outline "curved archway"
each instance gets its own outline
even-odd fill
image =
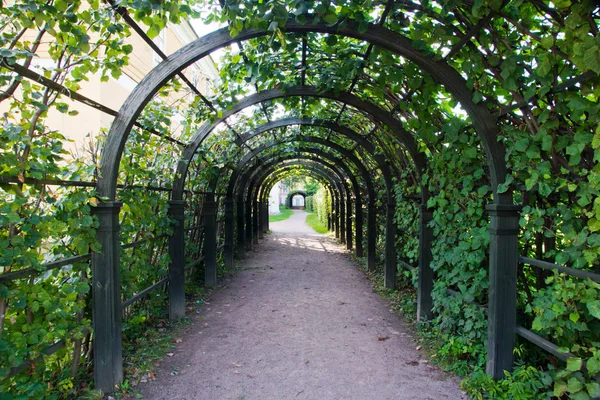
[[[315,32],[342,35],[369,42],[374,45],[383,47],[412,61],[446,88],[461,104],[473,121],[473,125],[483,144],[490,171],[495,202],[499,204],[512,204],[512,195],[497,192],[497,185],[505,180],[506,173],[505,152],[503,146],[496,140],[498,132],[495,118],[483,105],[477,104],[472,100],[473,92],[468,89],[465,81],[459,73],[442,60],[437,60],[414,48],[410,39],[380,26],[370,24],[366,32],[359,31],[357,26],[350,23],[343,26],[329,26],[323,22],[300,24],[291,19],[286,25],[285,32]],[[110,130],[106,145],[108,151],[107,156],[102,159],[102,177],[98,182],[99,195],[115,199],[116,183],[119,163],[124,145],[135,120],[152,96],[170,79],[187,66],[215,50],[228,45],[268,34],[267,30],[249,29],[240,32],[235,38],[231,37],[227,27],[206,35],[184,47],[160,64],[147,75],[134,90],[122,107]]]
[[[485,150],[494,192],[494,205],[489,208],[491,217],[490,264],[490,322],[490,340],[496,344],[496,333],[505,320],[513,320],[502,305],[502,301],[496,292],[514,292],[510,279],[504,279],[503,271],[513,277],[511,270],[516,269],[515,251],[517,247],[516,238],[518,231],[518,208],[512,206],[512,195],[510,191],[499,193],[497,189],[506,176],[505,152],[501,143],[496,140],[498,131],[495,118],[484,105],[474,103],[472,99],[473,92],[469,90],[462,76],[446,63],[413,48],[410,39],[379,26],[370,25],[366,32],[360,32],[352,22],[343,26],[328,26],[323,23],[301,25],[291,20],[284,29],[288,32],[316,32],[341,35],[367,41],[373,45],[380,46],[405,57],[415,63],[442,85],[458,100],[469,115]],[[97,187],[99,196],[109,199],[94,210],[99,219],[98,242],[105,249],[118,248],[118,212],[120,204],[114,201],[119,165],[125,143],[134,122],[150,99],[167,81],[184,68],[213,50],[235,42],[266,35],[267,31],[253,29],[243,30],[234,40],[225,28],[206,36],[178,51],[158,66],[140,82],[119,112],[110,130],[102,158],[101,175]],[[118,250],[92,254],[94,289],[100,298],[103,285],[109,281],[103,271],[114,271],[118,281]],[[491,361],[487,366],[497,371],[494,354],[501,351],[490,345]],[[176,200],[172,203],[174,220],[182,212],[183,204],[176,204]],[[113,319],[118,317],[119,310],[115,302],[115,306],[108,313]],[[388,214],[394,210],[388,204]]]

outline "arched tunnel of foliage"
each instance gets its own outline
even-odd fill
[[[600,166],[600,84],[600,9],[595,1],[497,0],[453,1],[328,1],[282,0],[233,2],[126,0],[15,0],[1,5],[0,100],[3,116],[0,146],[0,390],[12,398],[70,398],[79,396],[94,369],[95,386],[110,393],[123,378],[122,354],[140,345],[139,332],[152,328],[168,313],[174,319],[185,315],[185,295],[214,284],[268,229],[264,206],[270,189],[279,179],[298,173],[313,177],[321,185],[310,203],[318,204],[317,216],[389,290],[418,320],[440,363],[467,379],[462,386],[476,398],[592,398],[599,395],[600,349]],[[167,25],[195,18],[224,27],[170,55],[138,84],[125,104],[100,104],[78,93],[91,77],[104,82],[121,77],[134,49],[124,38],[137,35],[149,45]],[[115,119],[108,131],[93,132],[82,154],[68,154],[68,138],[47,124],[51,112],[75,116],[73,100]],[[201,94],[184,73],[192,62],[220,49],[220,80],[211,95]],[[42,55],[52,61],[37,67],[34,60]]]

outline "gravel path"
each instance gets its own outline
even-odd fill
[[[289,220],[269,224],[272,231],[240,264],[240,271],[225,288],[215,291],[200,317],[194,318],[191,329],[183,336],[172,357],[164,359],[155,380],[137,387],[145,399],[236,399],[240,400],[303,399],[325,400],[342,399],[464,399],[456,378],[449,377],[423,359],[408,329],[383,300],[373,293],[369,282],[351,260],[342,247],[326,236],[315,233],[305,222],[306,212],[295,211]]]

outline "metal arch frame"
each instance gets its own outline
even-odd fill
[[[257,194],[256,199],[267,199],[269,190],[277,181],[279,177],[283,176],[299,166],[305,167],[322,178],[325,182],[330,181],[326,188],[330,193],[332,203],[331,208],[331,212],[328,217],[328,229],[333,230],[338,238],[339,236],[339,206],[343,200],[344,196],[345,188],[343,183],[344,175],[335,165],[331,165],[316,157],[304,155],[298,158],[290,159],[286,157],[281,157],[273,162],[269,169],[265,168],[261,173],[261,182],[257,187]],[[262,224],[268,227],[268,212],[264,217],[266,222]]]
[[[256,202],[264,201],[265,194],[264,189],[265,180],[272,175],[272,171],[277,169],[281,163],[290,158],[278,155],[274,155],[269,159],[265,161],[269,161],[261,166],[260,170],[252,171],[251,178],[252,183],[249,189],[249,196]],[[345,179],[350,179],[354,188],[354,193],[360,190],[359,186],[354,173],[345,167],[341,172],[338,168],[338,163],[339,159],[331,160],[334,164],[329,164],[323,160],[313,156],[304,155],[297,158],[307,160],[327,167],[339,176],[335,182],[339,182],[338,186],[343,184],[346,191],[346,207],[349,212],[352,206],[348,202],[351,198],[351,192],[346,185]],[[361,201],[360,192],[355,198],[355,203],[358,211],[356,218],[358,223],[362,224],[362,209],[360,209]],[[357,236],[356,245],[357,254],[362,254],[362,237]],[[351,249],[351,240],[348,240],[347,247]],[[351,228],[348,218],[346,220],[346,226]],[[336,229],[336,237],[340,237],[340,231]],[[348,235],[348,231],[346,231],[346,237],[351,239],[352,234]],[[342,187],[339,187],[340,195],[343,195]]]
[[[286,206],[292,207],[292,200],[294,196],[299,195],[303,197],[305,203],[306,201],[306,197],[308,197],[307,193],[303,190],[294,190],[296,191],[289,192],[286,199]],[[288,198],[289,200],[289,205],[288,202]]]
[[[336,237],[339,237],[342,243],[351,244],[352,238],[352,233],[348,234],[349,215],[351,208],[350,200],[353,192],[347,184],[346,180],[350,180],[354,188],[354,192],[359,191],[360,187],[352,171],[347,166],[343,164],[341,159],[320,149],[305,149],[306,153],[313,154],[310,156],[303,157],[327,166],[331,170],[338,175],[340,198],[336,205],[336,212],[335,227]],[[278,162],[291,158],[298,158],[297,152],[292,152],[289,156],[283,157],[280,155],[273,155],[271,158],[273,161],[264,166],[265,172],[268,172],[267,165],[274,166]],[[362,223],[362,211],[360,208],[356,218]],[[323,160],[313,156],[317,155],[330,160],[331,164],[328,164]],[[360,193],[354,197],[360,204]],[[248,196],[257,200],[256,195],[253,193]],[[258,184],[254,188],[259,189]],[[240,178],[244,175],[240,175]]]
[[[249,182],[249,185],[243,185],[238,188],[238,199],[242,199],[246,193],[246,214],[247,218],[246,222],[246,244],[249,249],[252,242],[257,242],[257,238],[259,230],[258,209],[260,200],[257,195],[257,191],[259,187],[256,183],[255,171],[251,170],[241,174],[239,180],[243,182]],[[342,196],[347,199],[351,198],[352,191],[345,181],[350,178],[354,186],[354,190],[358,190],[358,183],[350,170],[342,166],[343,171],[338,170],[338,163],[334,161],[334,157],[330,157],[334,163],[327,166],[339,176],[339,181],[342,186],[340,190]],[[348,247],[351,248],[352,238],[352,234],[347,231],[341,231],[342,235],[340,237],[342,243],[347,243]],[[250,220],[250,216],[252,205],[254,208],[254,220]],[[346,213],[349,217],[350,208],[348,208]],[[274,164],[271,161],[268,165]],[[238,225],[238,229],[243,228]],[[345,223],[348,224],[348,218]],[[262,168],[266,169],[266,165]]]
[[[348,158],[355,164],[367,185],[369,198],[373,199],[375,194],[370,175],[366,169],[358,159],[348,150],[334,143],[329,142],[320,138],[313,138],[312,143],[322,144],[334,149]],[[388,217],[387,232],[392,233],[385,236],[391,238],[386,240],[388,246],[391,244],[392,249],[386,258],[386,272],[388,272],[388,284],[392,284],[396,276],[396,270],[395,249],[393,246],[395,235],[395,225],[392,218]],[[348,235],[352,230],[343,228],[352,228],[347,225],[351,221],[345,221],[344,218],[340,218],[340,225],[342,226],[340,230],[340,240],[344,242],[344,234]],[[360,187],[356,181],[352,179],[353,173],[346,169],[347,174],[355,187],[356,204],[361,204],[360,193]],[[369,236],[368,245],[368,255],[375,254],[375,241],[371,239],[375,237],[376,232]],[[286,142],[276,141],[272,141],[270,146],[266,145],[256,149],[253,153],[258,154],[265,149],[278,145]],[[362,226],[362,206],[356,206],[358,223]],[[235,186],[236,182],[240,180],[235,171],[230,178],[230,187]],[[340,214],[345,214],[344,203],[342,202],[340,208]],[[316,153],[325,156],[327,153],[318,148]],[[369,210],[369,216],[374,216],[375,212],[374,208]],[[349,195],[346,199],[346,206],[350,206]],[[347,169],[344,163],[339,163],[340,168]],[[302,137],[300,141],[304,142],[309,142],[306,137]],[[249,153],[246,157],[246,163],[252,158]],[[362,237],[359,238],[359,246],[362,246]],[[362,236],[362,231],[357,229],[357,233]],[[371,223],[371,227],[375,228],[375,223]],[[299,149],[296,151],[307,151],[304,149]],[[290,157],[296,156],[293,153]],[[373,259],[372,255],[369,259]],[[362,252],[362,249],[358,251]]]
[[[285,118],[278,120],[273,120],[241,135],[241,140],[245,142],[267,131],[281,127],[285,127],[293,125],[320,127],[332,130],[354,141],[365,149],[377,163],[383,174],[387,189],[388,200],[392,194],[393,187],[391,172],[384,156],[377,154],[375,145],[351,128],[338,124],[334,122],[320,119],[300,118]]]
[[[272,141],[261,146],[249,153],[239,162],[237,167],[231,175],[229,188],[227,192],[228,196],[233,195],[234,191],[238,193],[238,201],[241,201],[246,188],[247,181],[242,180],[241,187],[236,186],[243,175],[244,166],[250,163],[252,159],[263,151],[281,144],[297,141],[292,139],[285,141]],[[319,148],[314,148],[298,147],[290,157],[294,157],[298,152],[303,151],[318,155],[329,159],[335,164],[335,168],[341,168],[346,176],[353,183],[356,198],[360,201],[360,187],[353,173],[341,159]],[[348,220],[342,216],[349,214],[350,209],[346,210],[345,208],[350,200],[352,192],[346,183],[345,179],[340,180],[345,188],[345,195],[346,203],[340,201],[339,205],[340,221],[340,241],[345,244],[351,244],[352,239],[352,235],[347,228]],[[320,144],[334,148],[338,153],[346,156],[352,160],[360,172],[363,179],[367,185],[372,196],[374,193],[368,172],[356,157],[347,150],[340,146],[332,142],[325,141],[320,138],[311,138],[321,140]],[[301,137],[300,142],[308,142],[309,137]],[[243,228],[238,222],[238,230]],[[361,211],[358,218],[362,218]]]
[[[335,174],[332,169],[333,175],[328,172],[328,164],[307,159],[299,159],[281,162],[275,166],[270,172],[264,174],[261,178],[262,182],[259,186],[257,198],[264,202],[268,201],[269,192],[278,181],[299,167],[305,168],[307,171],[315,174],[313,177],[321,183],[329,193],[333,201],[341,182],[337,181]],[[268,228],[268,213],[267,213],[264,220],[267,224],[262,224]]]
[[[367,182],[367,189],[369,202],[368,205],[368,222],[367,226],[373,227],[373,234],[368,236],[370,241],[367,246],[371,251],[367,253],[369,255],[367,264],[371,270],[375,269],[375,246],[376,238],[375,205],[375,195],[372,180]],[[362,241],[362,231],[357,231],[357,255],[361,258],[363,254]],[[357,216],[361,225],[362,225],[362,211]],[[251,177],[259,173],[258,169],[252,173]],[[356,187],[355,191],[359,191],[359,187],[358,184],[352,184]],[[388,191],[388,197],[392,190],[390,181],[390,185]],[[384,162],[381,168],[385,170],[387,166]],[[263,166],[266,168],[271,164],[268,164]],[[359,194],[358,202],[360,202],[360,192]]]
[[[436,81],[445,87],[462,106],[471,118],[475,129],[482,142],[490,170],[495,204],[512,204],[512,194],[497,193],[497,185],[505,180],[507,172],[504,147],[496,139],[499,132],[494,115],[483,105],[477,104],[472,100],[473,92],[469,90],[463,77],[444,60],[438,60],[412,47],[412,42],[409,38],[380,26],[370,24],[365,32],[360,32],[356,24],[349,21],[342,27],[336,25],[330,26],[322,22],[315,23],[311,21],[301,25],[291,18],[285,25],[285,32],[300,33],[314,32],[340,35],[366,41],[375,46],[379,46],[404,57],[416,64]],[[98,183],[98,195],[115,199],[117,177],[121,155],[130,131],[139,114],[155,93],[170,79],[186,67],[216,50],[229,45],[269,34],[267,30],[250,28],[239,32],[235,38],[231,38],[228,26],[209,34],[185,46],[170,56],[155,68],[137,85],[121,108],[111,127],[105,147],[106,153],[102,160],[102,177]]]
[[[347,22],[343,27],[310,21],[305,26],[290,19],[285,26],[285,31],[299,33],[312,32],[336,34],[366,41],[373,45],[383,47],[412,61],[448,90],[467,112],[482,143],[490,170],[494,199],[488,209],[490,213],[490,288],[488,314],[488,353],[487,372],[497,379],[503,378],[504,370],[511,370],[513,365],[512,355],[516,322],[516,278],[518,249],[519,207],[513,205],[512,192],[498,193],[498,184],[504,181],[507,174],[504,146],[496,140],[499,130],[494,115],[483,105],[473,103],[472,94],[461,75],[443,60],[438,60],[412,47],[410,39],[380,26],[369,25],[367,31],[361,33],[354,22]],[[125,144],[134,123],[145,106],[164,84],[187,66],[217,49],[228,45],[269,34],[268,30],[246,29],[232,39],[227,28],[223,28],[185,46],[156,67],[139,83],[122,106],[111,127],[103,152],[100,178],[97,185],[98,195],[109,199],[92,210],[98,221],[97,237],[103,252],[92,254],[92,279],[95,370],[96,388],[109,392],[123,379],[121,345],[119,247],[119,212],[122,204],[115,200],[119,166]],[[181,226],[184,204],[180,199],[171,203],[170,216]]]
[[[374,199],[374,193],[371,180],[366,169],[354,154],[340,145],[322,138],[302,135],[291,137],[278,142],[279,143],[286,143],[296,141],[317,143],[335,150],[340,153],[353,160],[353,162],[359,169],[367,187],[370,193],[369,198]],[[349,218],[341,224],[347,229],[342,229],[340,238],[342,243],[347,244],[347,248],[351,250],[352,241],[345,238],[351,239],[352,234],[350,222]],[[265,146],[261,146],[253,151],[248,153],[242,158],[240,162],[255,157],[251,154],[258,154],[257,150]],[[246,241],[245,246],[249,247],[252,237],[251,230],[246,231]],[[234,190],[240,179],[233,180],[232,178],[228,192]],[[354,182],[356,194],[360,202],[359,185]],[[245,189],[245,185],[250,181],[244,179],[242,182],[242,193]],[[250,200],[247,200],[247,219],[250,212],[248,209]],[[345,206],[349,207],[349,195]],[[360,210],[357,217],[362,218],[362,214]],[[352,179],[353,175],[348,172],[346,174]],[[241,225],[237,224],[239,229],[244,229]],[[233,178],[237,172],[233,172],[232,177]],[[362,248],[358,251],[362,254]],[[234,187],[230,186],[233,181]],[[248,223],[246,225],[252,225]]]
[[[284,162],[278,164],[277,169],[271,173],[263,175],[262,182],[259,187],[257,197],[264,206],[261,208],[262,214],[259,225],[259,238],[263,238],[263,233],[267,232],[269,228],[269,193],[277,182],[299,167],[306,169],[314,179],[320,182],[329,194],[332,204],[336,195],[332,176],[327,174],[326,169],[323,164],[306,160],[298,160],[294,161]],[[327,214],[327,226],[328,230],[332,230],[332,212]],[[333,203],[330,208],[333,210]]]
[[[342,197],[343,188],[340,178],[336,175],[341,172],[334,170],[328,170],[331,166],[325,163],[321,160],[305,156],[299,159],[281,162],[273,167],[275,171],[263,174],[263,182],[259,187],[257,199],[263,199],[262,202],[265,206],[263,210],[263,215],[259,222],[259,234],[267,231],[269,226],[268,209],[268,196],[271,189],[279,179],[300,166],[307,169],[310,172],[323,184],[330,195],[332,203],[331,212],[328,216],[328,229],[332,230],[336,226],[333,222],[333,214],[335,209],[335,205]]]
[[[279,89],[272,89],[249,95],[241,100],[231,108],[224,111],[221,117],[211,122],[206,122],[195,132],[190,142],[183,151],[182,158],[177,167],[176,177],[181,177],[186,175],[188,167],[198,148],[210,133],[220,124],[231,116],[249,107],[263,102],[280,98],[293,97],[297,96],[327,98],[351,105],[370,115],[388,127],[395,134],[411,157],[418,173],[421,177],[426,165],[426,160],[424,154],[418,152],[417,145],[412,135],[404,129],[402,123],[389,112],[374,104],[363,100],[351,93],[345,92],[336,93],[330,92],[322,92],[311,86],[295,86],[286,88],[285,92]],[[173,184],[173,199],[179,199],[184,188],[184,182],[176,179]]]

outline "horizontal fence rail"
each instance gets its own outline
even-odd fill
[[[594,273],[560,265],[536,259],[519,256],[518,258],[519,262],[547,270],[554,271],[558,271],[567,275],[582,279],[590,279],[600,284],[600,274]],[[561,360],[566,362],[570,358],[575,358],[573,354],[566,352],[564,353],[559,351],[559,347],[555,344],[527,329],[521,326],[516,326],[516,333],[520,336]]]
[[[600,274],[593,273],[591,272],[568,267],[563,266],[556,264],[544,261],[520,256],[519,259],[520,262],[548,270],[557,270],[562,273],[579,278],[584,279],[590,279],[600,284]]]
[[[74,256],[64,258],[54,261],[48,263],[42,264],[40,269],[32,268],[28,268],[16,271],[4,273],[0,275],[0,283],[10,282],[11,281],[26,278],[32,275],[41,274],[51,270],[60,268],[69,265],[81,262],[89,261],[91,258],[91,254],[87,254]],[[134,242],[122,245],[122,249],[128,249],[150,242],[169,237],[166,235],[160,235],[162,236],[144,239]]]

